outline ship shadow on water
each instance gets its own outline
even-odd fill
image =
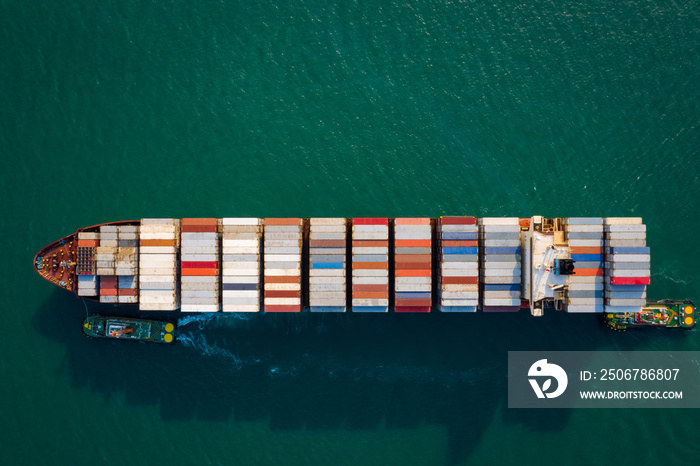
[[[66,345],[66,359],[60,370],[67,370],[73,387],[91,389],[107,398],[122,393],[129,405],[158,406],[163,420],[238,421],[268,421],[272,429],[392,429],[436,425],[444,427],[448,434],[447,464],[464,461],[477,446],[482,435],[497,415],[502,422],[544,432],[561,430],[567,425],[571,410],[507,410],[507,350],[632,350],[646,343],[633,332],[622,334],[606,330],[596,317],[551,312],[537,320],[524,311],[515,315],[493,314],[367,315],[357,314],[335,315],[235,315],[182,317],[176,314],[150,315],[154,319],[180,319],[180,341],[173,346],[86,338],[80,327],[86,311],[81,301],[58,289],[34,314],[34,326],[41,335]],[[139,315],[133,308],[89,303],[89,313]],[[685,331],[663,336],[677,341]]]

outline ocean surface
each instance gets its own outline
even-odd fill
[[[147,217],[301,216],[643,216],[653,257],[649,299],[688,298],[700,303],[700,8],[697,1],[395,1],[65,0],[0,0],[0,138],[3,254],[0,355],[0,461],[3,465],[192,464],[222,465],[695,464],[700,453],[698,410],[508,410],[506,394],[507,350],[700,350],[699,330],[612,333],[594,317],[550,312],[537,320],[524,312],[514,315],[270,315],[180,316],[181,338],[174,347],[87,339],[80,329],[87,307],[76,297],[45,282],[32,270],[33,255],[44,245],[81,227],[102,222]],[[126,310],[90,302],[88,312],[120,313]]]

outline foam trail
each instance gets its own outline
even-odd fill
[[[217,325],[237,320],[242,320],[246,321],[250,319],[254,316],[254,313],[205,313],[201,314],[189,315],[178,319],[178,327],[183,327],[192,324],[196,324],[200,330],[201,330],[208,326]]]
[[[223,359],[228,359],[232,361],[235,369],[238,370],[243,367],[243,363],[239,357],[227,349],[214,344],[209,343],[204,335],[199,332],[179,332],[177,339],[182,345],[198,350],[203,356],[210,356],[219,357]]]

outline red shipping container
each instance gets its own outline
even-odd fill
[[[218,225],[184,225],[180,228],[182,233],[198,233],[207,232],[214,233],[218,232]]]
[[[353,299],[388,299],[388,292],[372,292],[363,291],[359,292],[353,292]]]
[[[571,254],[603,254],[604,252],[602,247],[571,247]]]
[[[395,247],[431,247],[431,240],[395,240]]]
[[[266,312],[300,312],[300,305],[266,305],[263,310]]]
[[[388,225],[388,218],[353,218],[352,223],[356,225]]]
[[[395,306],[398,307],[406,306],[411,307],[416,307],[431,306],[431,299],[396,299]]]
[[[406,313],[421,312],[423,313],[430,312],[431,307],[427,306],[396,306],[395,308],[395,312],[400,313]]]
[[[431,277],[431,272],[430,268],[420,270],[412,269],[414,270],[406,269],[399,269],[395,270],[395,275],[398,277]]]
[[[118,278],[116,275],[100,275],[100,283],[113,283],[117,284]]]
[[[322,247],[331,248],[343,248],[347,245],[345,240],[310,240],[309,243],[310,248]]]
[[[352,269],[381,269],[385,270],[388,269],[388,262],[353,262]]]
[[[475,225],[478,220],[474,217],[441,217],[438,222],[443,225]]]
[[[218,269],[214,268],[188,268],[186,269],[182,269],[181,274],[184,276],[218,276]]]
[[[288,290],[265,290],[264,293],[264,297],[269,298],[296,298],[300,297],[301,293],[300,291]]]
[[[118,291],[118,295],[121,296],[136,296],[138,292],[136,289],[119,289]]]
[[[264,283],[300,283],[300,276],[264,276]]]
[[[442,277],[441,280],[442,284],[462,284],[467,285],[474,284],[478,284],[478,277]]]
[[[650,285],[650,277],[610,277],[610,283],[614,285]]]
[[[218,261],[186,261],[181,263],[182,269],[189,268],[216,268],[218,265]]]
[[[176,247],[176,240],[151,239],[140,239],[140,247]]]
[[[89,240],[81,239],[77,241],[77,247],[96,247],[100,244],[98,240]]]
[[[298,218],[264,218],[264,225],[301,225],[302,219]]]
[[[106,289],[100,288],[100,295],[103,296],[117,296],[117,289]]]
[[[214,218],[184,218],[180,220],[182,226],[191,225],[209,225],[218,226],[218,219]]]
[[[395,225],[430,225],[432,219],[428,218],[396,218],[394,221]]]
[[[384,285],[375,285],[364,284],[360,285],[353,285],[352,288],[353,293],[362,292],[383,292],[388,293],[388,284]]]
[[[398,275],[398,270],[425,270],[430,272],[431,268],[431,264],[428,262],[396,262],[395,267]]]

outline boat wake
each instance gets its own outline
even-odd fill
[[[210,343],[204,335],[200,332],[180,331],[177,338],[178,342],[187,347],[197,350],[204,356],[215,357],[231,361],[235,370],[240,370],[244,365],[244,364],[240,357],[235,354],[230,350],[215,343]]]
[[[199,330],[207,328],[223,326],[229,326],[237,321],[247,321],[254,317],[254,313],[205,313],[207,314],[192,315],[180,318],[177,323],[179,329],[180,328],[190,325],[191,326],[196,325]]]

